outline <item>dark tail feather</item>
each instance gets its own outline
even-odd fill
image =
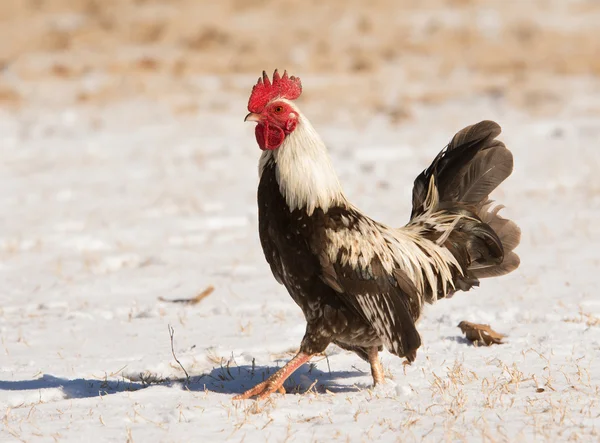
[[[442,208],[444,203],[454,203],[458,202],[469,205],[476,206],[487,202],[490,193],[511,174],[513,166],[512,155],[502,142],[494,138],[501,133],[500,126],[493,121],[484,121],[465,128],[457,133],[446,147],[439,153],[430,166],[419,175],[414,182],[413,195],[413,211],[411,217],[423,212],[430,181],[433,177],[439,196],[439,202]]]
[[[520,261],[519,256],[512,251],[520,244],[521,232],[520,228],[512,221],[502,217],[497,213],[504,207],[501,205],[491,208],[492,202],[489,202],[481,208],[478,215],[484,223],[491,227],[498,237],[503,247],[504,255],[502,262],[498,265],[473,267],[468,268],[473,276],[477,278],[482,278],[499,276],[507,274],[518,268]]]
[[[436,201],[435,211],[453,214],[460,218],[444,243],[462,265],[465,276],[458,278],[457,288],[465,290],[478,283],[478,278],[491,277],[505,274],[517,268],[519,264],[519,258],[513,251],[520,242],[520,230],[515,223],[498,215],[501,206],[493,208],[488,195],[495,189],[513,172],[513,158],[511,153],[502,142],[496,139],[502,130],[499,125],[491,121],[483,121],[477,124],[467,127],[457,133],[445,149],[441,151],[429,167],[418,176],[414,183],[412,219],[431,209],[431,203]],[[429,192],[434,189],[438,192],[438,199],[433,199]]]

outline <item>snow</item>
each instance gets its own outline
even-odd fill
[[[387,223],[399,225],[408,218],[412,180],[457,129],[484,117],[498,120],[504,128],[502,138],[515,154],[515,173],[495,195],[523,230],[520,270],[508,276],[483,282],[480,288],[428,307],[419,325],[424,343],[411,367],[389,353],[382,354],[388,382],[373,390],[367,363],[332,345],[324,356],[301,368],[287,384],[288,395],[275,395],[268,402],[232,402],[231,397],[262,380],[292,357],[305,331],[301,312],[270,274],[257,238],[255,195],[258,155],[250,125],[243,125],[244,104],[241,99],[219,114],[205,113],[183,117],[144,102],[132,102],[99,109],[80,107],[59,115],[37,107],[2,113],[1,177],[0,294],[0,405],[3,426],[0,437],[8,441],[300,441],[539,440],[596,439],[600,374],[595,366],[600,353],[600,306],[595,289],[599,264],[600,180],[594,169],[600,162],[597,146],[600,117],[570,114],[549,118],[528,115],[501,102],[459,100],[418,108],[411,123],[393,127],[380,118],[359,129],[335,120],[312,121],[331,147],[333,159],[350,198],[366,212]],[[456,326],[462,320],[486,323],[509,336],[506,344],[485,348],[469,345]],[[193,297],[212,284],[217,289],[196,306],[159,301]],[[174,350],[190,380],[172,356],[168,325],[174,328]],[[571,107],[586,106],[588,96],[574,96]]]

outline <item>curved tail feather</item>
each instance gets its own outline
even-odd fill
[[[413,190],[413,208],[410,221],[438,226],[445,225],[447,229],[435,229],[431,231],[432,239],[450,250],[463,269],[463,276],[456,276],[456,288],[466,290],[477,285],[479,278],[498,276],[511,272],[519,266],[519,257],[513,251],[520,242],[520,228],[512,221],[501,217],[498,213],[503,206],[494,206],[489,196],[513,171],[513,158],[511,152],[496,138],[501,132],[500,125],[491,121],[483,121],[458,132],[447,146],[436,156],[431,165],[416,178]]]

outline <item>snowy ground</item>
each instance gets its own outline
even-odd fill
[[[0,399],[0,441],[142,442],[227,441],[600,441],[600,300],[594,287],[600,272],[600,71],[596,31],[600,10],[595,0],[523,2],[519,9],[501,0],[404,1],[402,14],[387,13],[398,1],[374,2],[367,12],[347,7],[339,21],[339,9],[289,0],[262,4],[234,1],[215,2],[209,15],[204,1],[182,0],[169,2],[44,0],[0,2]],[[389,382],[373,391],[368,364],[332,345],[325,356],[300,369],[287,384],[288,395],[274,395],[269,402],[232,402],[231,397],[258,382],[287,361],[300,344],[305,324],[300,310],[271,276],[258,242],[255,201],[258,152],[251,125],[243,123],[248,93],[260,70],[280,67],[302,77],[305,92],[298,103],[328,144],[348,197],[371,217],[395,226],[408,221],[412,181],[458,129],[483,119],[497,120],[505,131],[500,137],[515,154],[515,172],[494,196],[523,230],[520,269],[509,276],[482,282],[481,288],[428,307],[419,327],[424,343],[411,367],[386,352],[382,355]],[[482,348],[467,344],[456,324],[463,320],[487,324],[509,336],[505,345]],[[215,290],[195,306],[164,301],[195,297],[211,286]],[[189,381],[172,354],[168,325],[174,328],[174,352],[189,375]],[[256,43],[281,37],[270,52]],[[315,33],[312,16],[320,29],[332,21],[329,33]]]
[[[600,302],[594,288],[599,269],[600,179],[596,171],[599,162],[600,117],[582,117],[590,97],[580,93],[558,118],[533,118],[496,100],[457,101],[416,109],[412,122],[395,128],[379,116],[359,127],[343,121],[313,122],[327,140],[349,197],[369,214],[387,223],[402,224],[408,216],[412,180],[458,128],[483,118],[497,119],[504,127],[503,139],[515,154],[516,170],[496,196],[523,228],[522,267],[511,276],[483,282],[481,289],[429,306],[419,327],[425,343],[412,367],[387,353],[382,357],[390,382],[373,391],[367,365],[355,356],[332,346],[325,357],[300,370],[288,385],[288,396],[275,395],[269,403],[232,402],[230,397],[257,382],[286,361],[299,344],[305,326],[300,311],[271,276],[257,241],[255,198],[257,150],[251,126],[242,124],[244,99],[235,100],[223,113],[182,117],[143,102],[115,105],[102,109],[75,108],[52,113],[32,107],[0,115],[2,161],[0,195],[2,214],[0,244],[0,330],[3,356],[0,363],[1,438],[10,441],[263,441],[389,441],[438,440],[597,439],[600,339]],[[506,345],[484,348],[468,345],[456,325],[462,320],[488,323],[509,337]],[[158,300],[193,297],[212,284],[216,290],[196,306],[187,306]],[[191,377],[189,385],[171,354],[168,324],[175,328],[175,352]]]

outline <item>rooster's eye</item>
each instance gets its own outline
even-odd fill
[[[281,106],[277,106],[274,108],[274,112],[276,113],[280,113],[283,112],[283,107]]]

